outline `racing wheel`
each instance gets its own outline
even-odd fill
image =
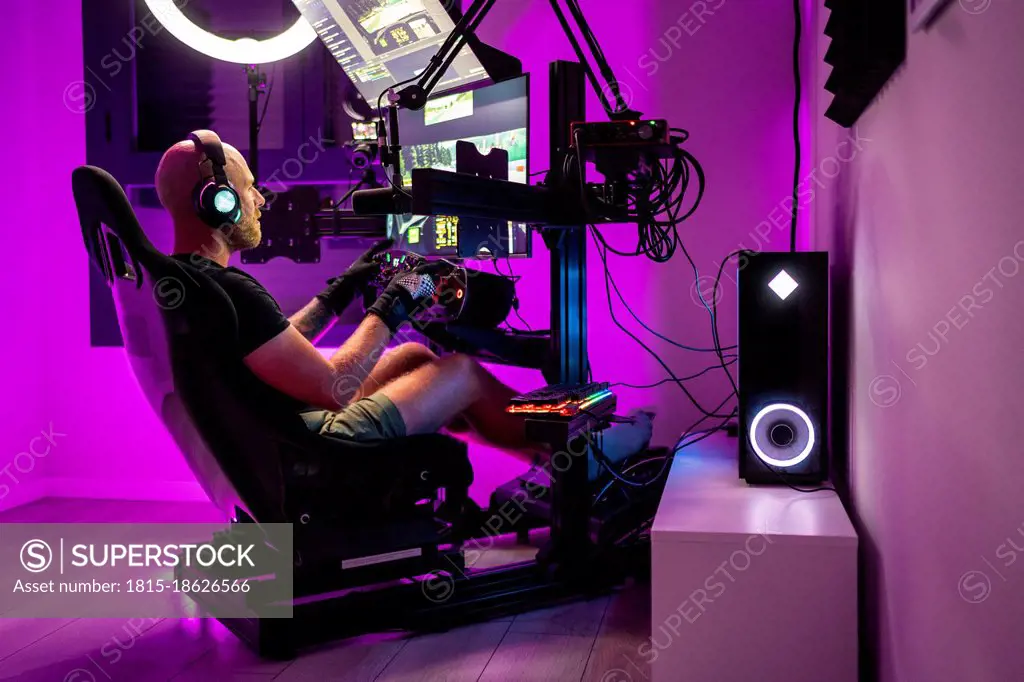
[[[482,328],[494,328],[508,317],[516,294],[512,279],[498,275],[467,268],[447,260],[429,261],[421,255],[404,251],[385,251],[373,258],[381,264],[380,274],[372,280],[364,296],[364,307],[369,307],[389,283],[397,277],[409,275],[408,282],[402,282],[417,300],[431,299],[432,303],[415,316],[420,320],[453,323]],[[434,265],[429,273],[417,273],[427,263]]]

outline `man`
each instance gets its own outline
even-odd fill
[[[525,438],[522,418],[504,412],[509,399],[516,394],[469,357],[456,354],[440,358],[421,344],[404,343],[384,353],[400,325],[406,322],[417,305],[412,294],[396,280],[389,285],[352,335],[329,359],[313,346],[380,270],[371,257],[391,245],[384,241],[362,256],[298,312],[287,319],[274,299],[253,277],[227,264],[232,254],[260,244],[260,209],[265,203],[243,156],[233,147],[223,143],[226,177],[240,198],[241,216],[236,223],[214,229],[198,215],[192,195],[198,180],[213,177],[212,162],[191,140],[175,144],[163,155],[156,174],[157,192],[174,225],[173,256],[200,267],[226,291],[238,314],[240,358],[259,380],[301,405],[319,409],[302,413],[309,427],[327,436],[358,441],[371,441],[446,430],[458,433],[471,433],[490,444],[530,460],[539,452]],[[197,131],[201,142],[220,141],[212,131]]]

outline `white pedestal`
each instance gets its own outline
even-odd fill
[[[652,530],[652,638],[637,652],[650,662],[654,682],[856,682],[858,667],[857,592],[857,536],[837,495],[832,492],[800,493],[783,486],[749,486],[738,477],[737,440],[719,433],[681,451],[673,463]]]

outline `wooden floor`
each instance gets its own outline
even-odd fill
[[[612,596],[431,635],[383,634],[366,636],[307,651],[292,662],[269,662],[258,659],[216,621],[208,619],[168,619],[145,621],[74,619],[17,619],[17,612],[0,613],[0,680],[31,682],[168,682],[203,681],[288,682],[331,680],[350,682],[517,682],[644,682],[650,678],[649,667],[637,649],[650,635],[649,588],[630,585]],[[219,519],[209,505],[50,499],[0,514],[0,523],[93,522],[214,522]],[[479,559],[478,566],[495,565],[526,559],[537,549],[507,543],[494,545]]]

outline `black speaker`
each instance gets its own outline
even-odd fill
[[[803,484],[821,482],[828,477],[827,436],[827,412],[829,325],[829,268],[827,252],[743,252],[738,267],[738,301],[739,475],[750,483],[783,484]]]

